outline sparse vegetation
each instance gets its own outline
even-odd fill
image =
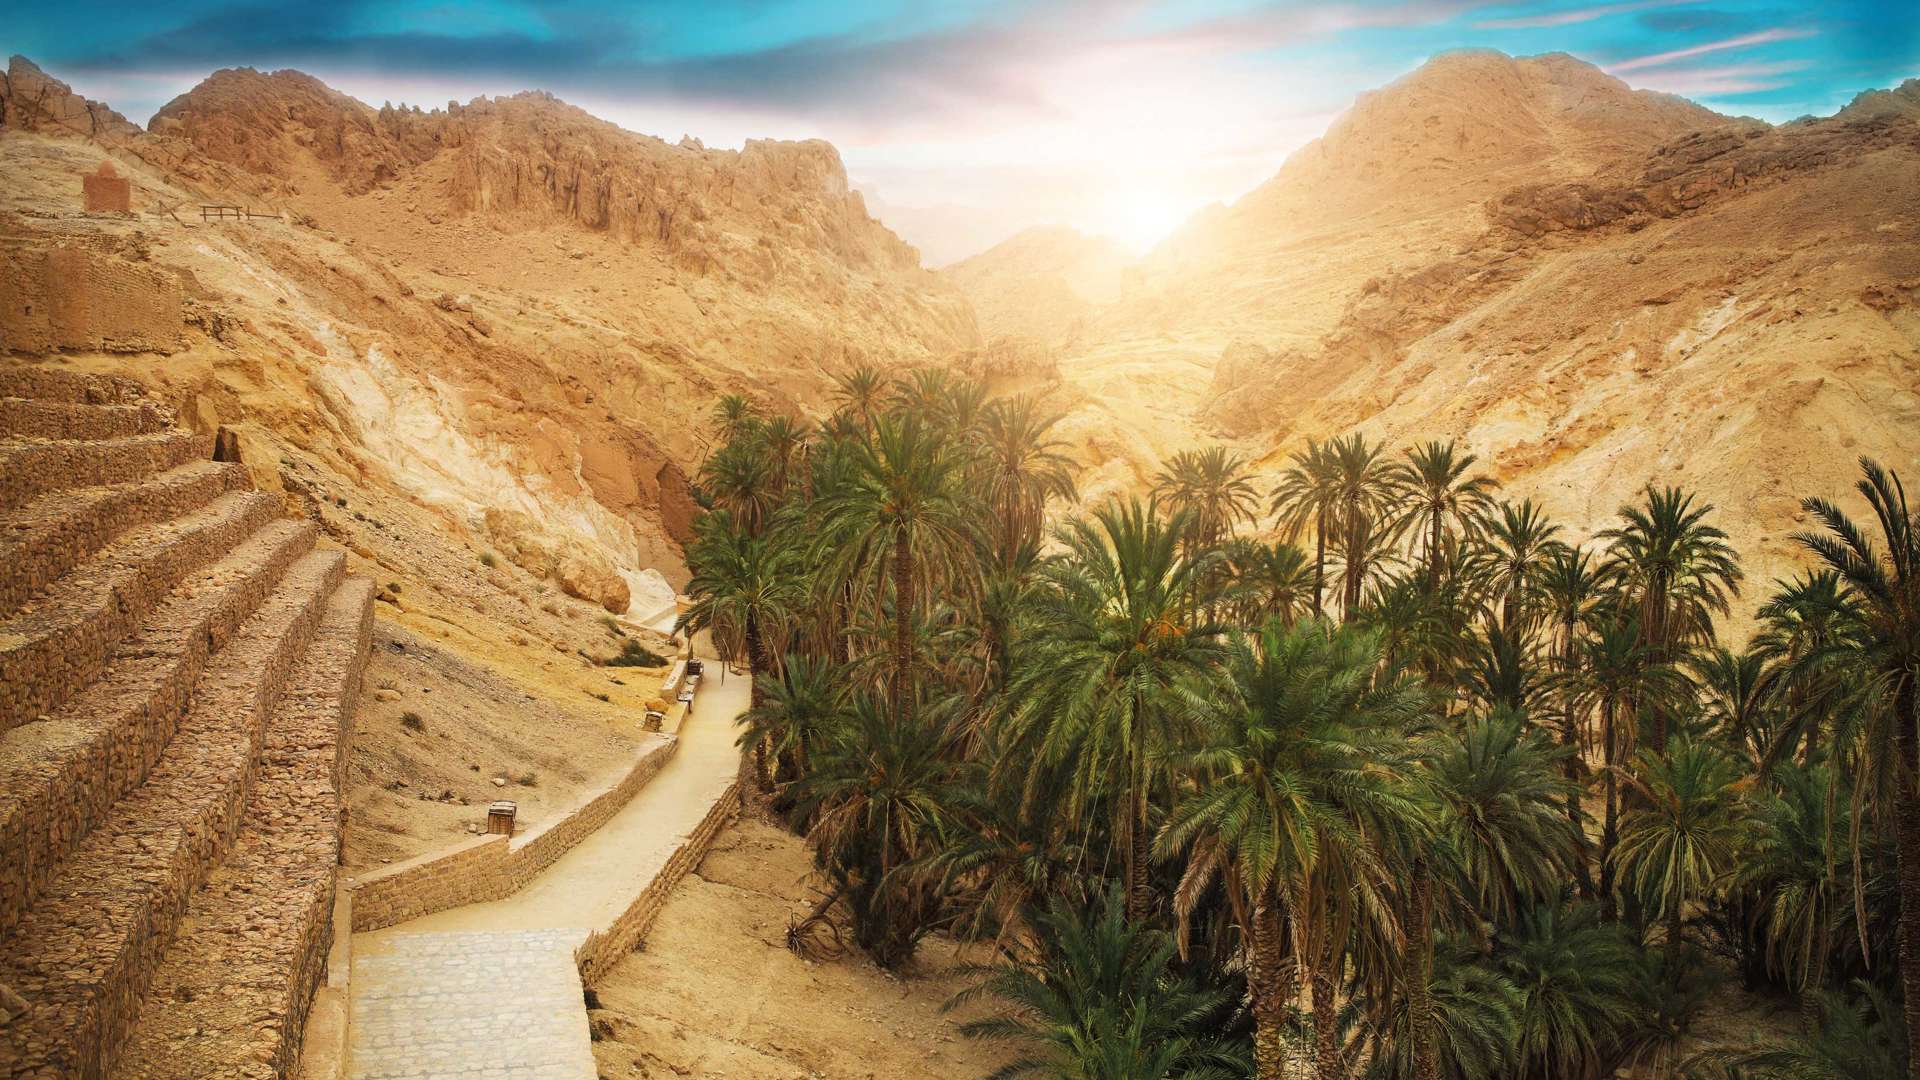
[[[482,566],[491,569],[497,566],[497,560],[495,555],[491,552],[483,552],[478,555],[478,560]]]
[[[638,641],[628,637],[623,643],[619,654],[602,661],[603,666],[616,667],[655,668],[667,666],[668,660],[644,646]]]
[[[415,711],[408,710],[402,713],[400,720],[402,727],[410,731],[421,732],[425,730],[425,722],[421,715]]]
[[[1649,484],[1611,526],[1583,540],[1528,501],[1507,499],[1457,444],[1393,448],[1350,434],[1299,451],[1268,504],[1232,455],[1202,451],[1173,458],[1150,499],[1115,501],[1058,524],[1042,554],[1047,505],[1073,487],[1044,411],[932,370],[895,381],[864,368],[842,378],[838,411],[816,432],[728,399],[715,415],[725,439],[701,471],[685,631],[710,630],[722,654],[755,674],[745,736],[762,785],[812,847],[818,876],[852,941],[890,967],[941,926],[996,946],[977,993],[1006,1002],[1005,1015],[969,1031],[1023,1041],[1032,1053],[1018,1071],[1047,1076],[1219,1076],[1422,1077],[1598,1080],[1629,1067],[1663,1076],[1872,1058],[1873,1076],[1909,1075],[1902,1026],[1920,1020],[1920,992],[1899,1000],[1897,974],[1920,981],[1920,955],[1894,948],[1903,917],[1920,927],[1920,902],[1893,884],[1920,862],[1915,723],[1920,532],[1895,477],[1866,462],[1860,492],[1876,515],[1874,540],[1832,502],[1805,503],[1822,530],[1796,539],[1827,567],[1774,585],[1753,609],[1760,633],[1742,649],[1722,641],[1718,624],[1745,605],[1743,570],[1708,506],[1682,489]],[[1807,1037],[1739,1058],[1689,1053],[1686,1040],[1731,965],[1752,989],[1803,1002]]]

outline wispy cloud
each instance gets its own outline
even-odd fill
[[[1682,60],[1718,52],[1816,36],[1817,31],[1810,29],[1776,28],[1680,49],[1646,55],[1609,65],[1606,70],[1615,74],[1666,65]]]
[[[1718,95],[1751,93],[1776,89],[1789,85],[1788,81],[1776,77],[1810,68],[1811,61],[1794,61],[1691,67],[1664,67],[1646,72],[1632,80],[1637,87],[1683,95]]]
[[[1614,15],[1659,8],[1690,6],[1704,0],[1629,0],[1629,2],[1610,3],[1566,10],[1515,17],[1486,19],[1474,22],[1474,27],[1481,29],[1528,29],[1560,27],[1584,23]]]

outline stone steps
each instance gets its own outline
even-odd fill
[[[68,573],[0,625],[0,734],[54,709],[98,675],[110,652],[173,587],[188,575],[233,549],[278,514],[277,501],[261,492],[230,492],[186,516],[131,531]]]
[[[0,981],[28,1003],[28,1012],[5,1027],[0,1057],[12,1076],[103,1078],[132,1027],[147,986],[187,904],[230,847],[249,799],[267,720],[278,708],[290,674],[306,651],[344,573],[343,553],[316,550],[297,561],[265,602],[206,668],[193,693],[193,705],[143,785],[122,799],[61,865],[24,919],[0,945]]]
[[[140,629],[122,642],[99,679],[83,689],[44,722],[29,723],[0,735],[0,849],[9,854],[0,867],[0,936],[20,921],[56,866],[121,797],[141,784],[173,735],[203,669],[272,590],[288,566],[312,549],[318,531],[310,522],[273,521],[205,569],[189,577],[148,615]]]
[[[346,730],[371,637],[373,583],[353,577],[334,592],[313,644],[295,669],[282,703],[266,730],[261,763],[233,851],[194,899],[155,976],[137,1023],[112,1075],[129,1080],[191,1080],[218,1075],[246,1080],[276,1080],[290,1072],[297,1058],[306,1011],[323,972],[330,942],[343,798]]]
[[[0,396],[26,398],[63,403],[100,405],[135,403],[146,399],[144,387],[136,380],[123,376],[78,372],[51,367],[0,360]]]
[[[248,477],[242,465],[210,461],[198,461],[130,483],[52,493],[0,517],[0,615],[6,615],[127,530],[166,521],[204,505],[223,494],[248,488]]]
[[[47,401],[38,399],[6,397],[0,399],[0,437],[87,441],[121,438],[164,431],[172,424],[170,415],[154,403],[99,405]]]
[[[0,506],[17,506],[45,492],[125,482],[177,467],[192,460],[212,458],[213,436],[174,431],[92,441],[8,440],[0,443]]]

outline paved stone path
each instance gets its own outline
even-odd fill
[[[353,960],[350,1078],[363,1080],[580,1080],[596,1076],[581,985],[570,954],[583,935],[572,931],[546,931],[402,934],[360,948]]]
[[[674,757],[616,815],[508,899],[455,908],[383,930],[353,935],[348,1080],[595,1080],[582,989],[572,955],[589,930],[608,927],[648,885],[738,775],[737,723],[748,706],[750,680],[741,676],[719,677],[723,664],[711,660],[691,714],[683,721]]]

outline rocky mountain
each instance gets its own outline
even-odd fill
[[[615,611],[647,616],[665,604],[684,571],[677,546],[693,511],[685,481],[704,453],[707,410],[718,395],[740,391],[773,403],[820,401],[830,372],[857,358],[890,364],[938,359],[981,344],[969,304],[866,210],[830,144],[760,141],[724,151],[631,133],[537,92],[434,109],[366,105],[298,72],[220,71],[163,108],[142,131],[15,58],[1,94],[0,167],[19,182],[0,195],[0,225],[13,238],[0,272],[63,312],[62,326],[11,335],[0,312],[0,348],[133,372],[172,398],[199,427],[234,426],[260,471],[281,460],[313,464],[340,486],[425,508],[444,522],[455,544],[496,554]],[[82,214],[78,180],[109,156],[134,185],[132,216]],[[278,218],[203,219],[202,204],[233,204]],[[107,295],[144,295],[136,334]]]
[[[1130,269],[1125,299],[1093,312],[1059,362],[1089,497],[1143,487],[1170,451],[1225,439],[1274,474],[1304,441],[1356,428],[1388,441],[1457,436],[1518,494],[1533,494],[1576,530],[1602,523],[1648,479],[1684,484],[1713,501],[1761,580],[1799,564],[1786,539],[1802,494],[1841,491],[1867,451],[1912,471],[1920,448],[1920,83],[1866,95],[1836,116],[1773,127],[1639,91],[1565,55],[1519,59],[1477,52],[1447,55],[1368,96],[1240,203],[1208,211]],[[977,279],[964,285],[975,297],[997,286]]]

